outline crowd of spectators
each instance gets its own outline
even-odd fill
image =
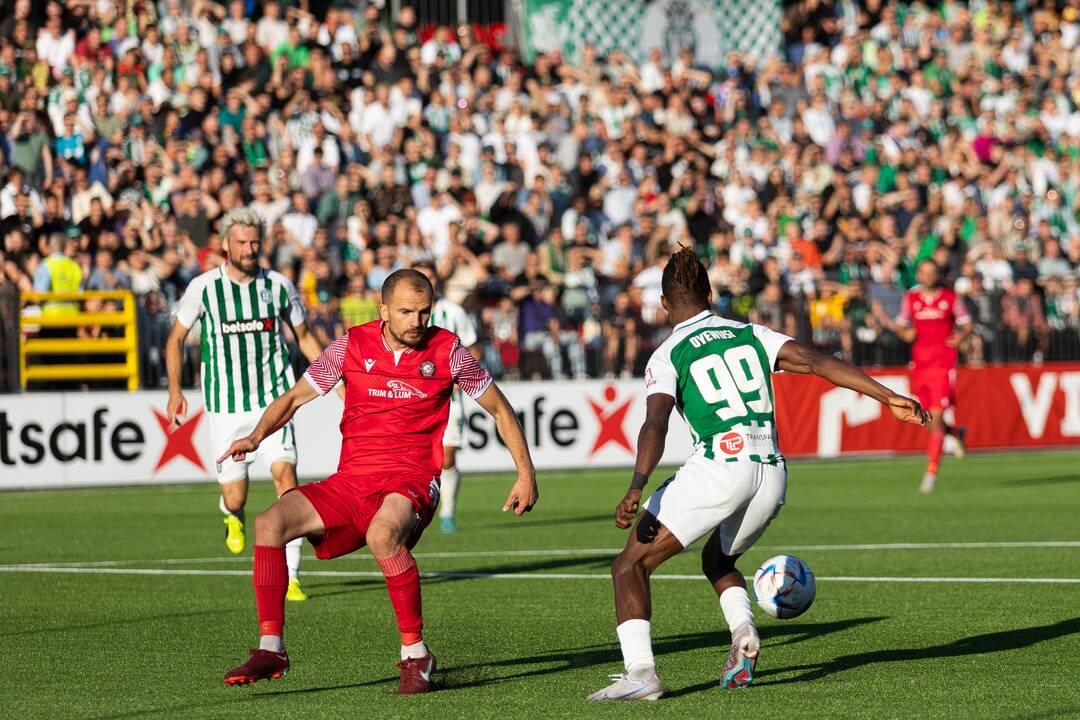
[[[718,312],[764,323],[864,364],[904,362],[906,350],[875,318],[895,314],[921,260],[931,258],[972,308],[977,330],[961,356],[970,363],[1080,356],[1080,17],[1075,2],[863,2],[812,0],[786,5],[782,53],[758,61],[731,52],[720,67],[700,67],[689,50],[669,59],[653,50],[642,63],[586,45],[578,58],[547,51],[527,63],[517,51],[480,44],[469,27],[420,27],[411,7],[394,17],[374,3],[319,8],[271,1],[143,0],[0,1],[0,227],[3,285],[28,291],[57,232],[67,238],[63,252],[84,266],[85,289],[130,288],[138,298],[147,336],[159,338],[191,277],[223,261],[216,220],[231,207],[249,205],[266,221],[265,262],[296,281],[323,342],[377,315],[377,292],[389,272],[423,262],[435,265],[445,295],[469,309],[481,330],[487,363],[497,374],[612,375],[637,373],[666,330],[660,302],[660,276],[673,247],[693,245],[708,267]]]

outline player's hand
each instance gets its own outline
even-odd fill
[[[247,454],[255,451],[259,447],[259,442],[255,441],[251,436],[249,436],[235,440],[229,448],[216,462],[221,463],[231,456],[234,461],[240,462],[244,460]]]
[[[507,499],[502,509],[504,513],[511,510],[519,516],[531,510],[538,500],[538,490],[534,476],[520,476],[513,486]]]
[[[918,401],[898,394],[893,394],[887,400],[887,404],[894,416],[899,420],[916,424],[927,425],[931,420],[931,415],[928,411],[924,410]]]
[[[623,529],[629,528],[635,520],[640,505],[641,491],[636,489],[630,489],[616,507],[615,514],[615,523],[618,528]]]
[[[182,417],[187,415],[187,402],[182,392],[178,391],[175,393],[170,393],[167,405],[167,416],[170,423],[178,423],[177,416]]]
[[[954,332],[947,338],[945,342],[947,346],[951,348],[955,348],[959,346],[963,338],[962,333],[956,333]]]

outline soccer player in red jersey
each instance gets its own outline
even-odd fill
[[[923,260],[917,270],[918,286],[907,293],[895,322],[886,317],[879,317],[881,323],[904,341],[912,344],[912,389],[922,404],[933,415],[929,428],[928,465],[919,489],[927,494],[934,490],[945,437],[951,433],[958,444],[958,455],[963,454],[962,431],[947,424],[944,417],[944,410],[955,406],[955,387],[958,347],[972,331],[971,319],[961,299],[951,289],[941,286],[941,270],[933,260]]]
[[[237,685],[283,676],[291,666],[283,644],[284,600],[288,579],[283,548],[293,538],[308,537],[320,559],[335,558],[368,545],[384,575],[402,639],[399,694],[427,693],[436,660],[423,641],[420,577],[411,550],[432,518],[438,502],[443,436],[455,383],[492,415],[519,472],[502,511],[529,512],[538,497],[534,469],[523,433],[511,405],[454,333],[429,325],[434,292],[428,279],[416,270],[400,270],[388,276],[382,289],[381,320],[357,326],[329,346],[295,386],[268,406],[252,434],[234,442],[224,456],[239,461],[258,447],[260,441],[289,421],[300,406],[330,391],[340,379],[345,381],[345,406],[340,425],[342,444],[338,472],[322,481],[290,490],[255,520],[254,584],[261,640],[247,662],[225,674],[225,684]]]

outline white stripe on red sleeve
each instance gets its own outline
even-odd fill
[[[966,325],[971,324],[972,319],[968,312],[963,299],[959,296],[954,296],[953,303],[953,310],[954,322],[959,325]]]
[[[451,374],[454,380],[462,390],[472,398],[476,398],[483,394],[492,382],[492,378],[489,372],[478,363],[471,353],[458,343],[451,354],[450,363]]]
[[[332,342],[324,351],[308,368],[304,373],[304,377],[319,395],[324,395],[333,389],[342,376],[342,369],[348,342],[347,334]]]

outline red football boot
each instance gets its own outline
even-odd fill
[[[419,658],[408,658],[397,663],[397,667],[401,670],[398,694],[417,694],[429,692],[431,688],[431,677],[436,667],[435,657],[429,652],[426,656]]]
[[[279,652],[257,649],[251,649],[249,659],[244,664],[229,671],[224,678],[224,683],[230,685],[244,685],[256,682],[260,680],[281,678],[287,674],[290,668],[289,660],[286,651]]]

